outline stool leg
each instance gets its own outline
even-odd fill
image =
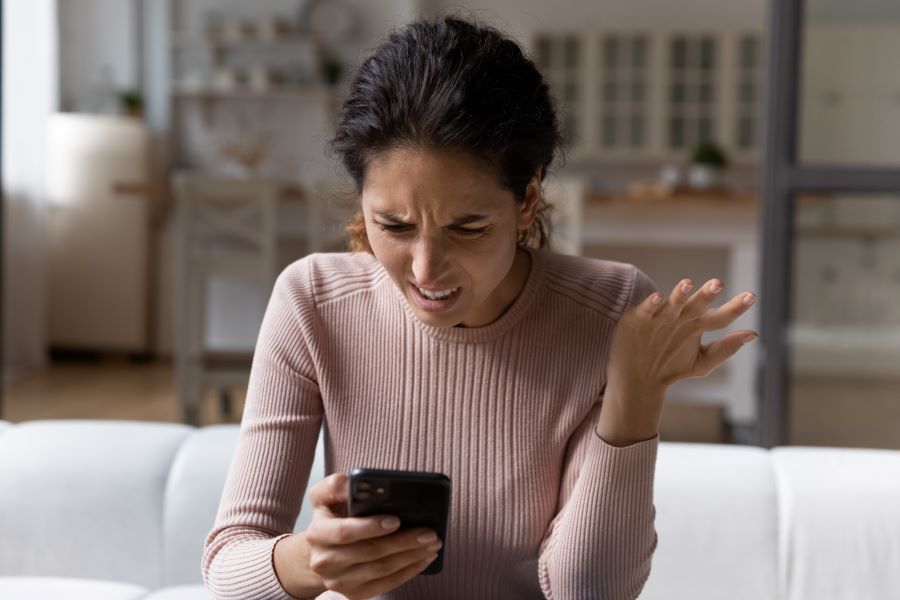
[[[230,389],[224,387],[219,389],[219,402],[221,413],[227,417],[231,416],[233,403],[232,398],[232,393]]]
[[[190,425],[199,426],[199,411],[203,390],[201,382],[195,367],[190,367],[188,371],[186,384],[182,402],[183,416],[184,423]]]

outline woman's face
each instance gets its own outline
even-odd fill
[[[517,230],[528,228],[534,220],[540,194],[540,184],[537,176],[529,183],[524,203],[517,203],[511,191],[501,187],[495,174],[471,157],[461,153],[439,150],[394,149],[380,153],[368,166],[361,199],[367,234],[373,253],[405,296],[409,305],[422,322],[437,327],[462,326],[477,327],[489,324],[501,315],[517,296],[527,278],[530,266],[527,253],[517,250]]]

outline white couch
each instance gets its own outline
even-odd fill
[[[207,598],[199,573],[203,540],[212,525],[239,428],[233,425],[198,428],[162,423],[69,420],[29,422],[17,425],[0,422],[0,599],[117,600],[131,599],[192,600]],[[641,598],[652,600],[877,600],[900,599],[900,451],[784,447],[769,451],[750,447],[662,442],[660,447],[655,494],[659,540],[651,574]],[[321,444],[311,480],[322,477]],[[306,504],[296,526],[302,530],[311,516]]]

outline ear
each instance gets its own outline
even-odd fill
[[[535,171],[535,175],[527,185],[523,202],[520,203],[517,221],[517,228],[521,230],[528,229],[533,223],[536,218],[542,195],[541,182],[542,166],[538,165]]]

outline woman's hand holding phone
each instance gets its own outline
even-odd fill
[[[309,489],[314,512],[313,520],[305,532],[291,538],[300,538],[287,544],[284,552],[279,553],[280,541],[275,550],[275,568],[281,583],[290,594],[301,598],[314,596],[326,590],[337,591],[352,600],[372,597],[394,589],[423,571],[437,556],[442,544],[434,530],[420,528],[398,531],[401,522],[395,516],[347,517],[347,475],[336,472]],[[317,591],[311,584],[308,574],[313,574],[322,582]]]

